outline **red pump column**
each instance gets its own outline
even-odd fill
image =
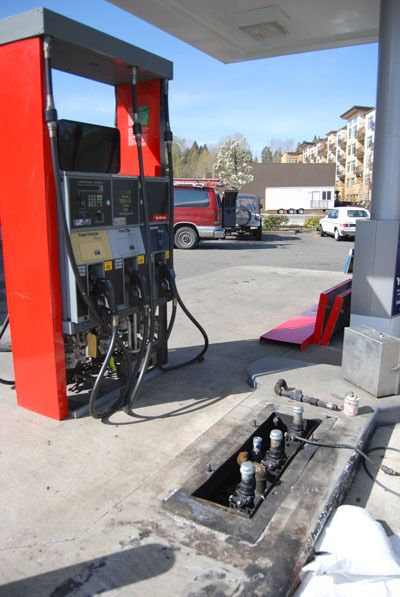
[[[47,128],[44,121],[45,100],[42,38],[33,38],[0,46],[0,75],[2,86],[0,109],[0,128],[3,140],[0,159],[0,177],[2,182],[0,205],[5,273],[18,405],[58,420],[65,418],[68,412],[66,392],[64,348],[61,315],[61,298],[59,278],[56,201]]]
[[[143,138],[142,139],[145,176],[161,176],[160,143],[160,104],[161,80],[157,79],[138,83],[137,87],[138,103],[141,111],[139,115],[142,123]],[[117,126],[120,132],[121,140],[121,164],[120,175],[139,175],[139,170],[137,149],[132,127],[133,123],[132,116],[132,93],[130,84],[116,85],[116,106]]]

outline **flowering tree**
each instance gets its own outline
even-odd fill
[[[253,178],[252,154],[245,137],[241,135],[228,138],[218,146],[216,156],[215,173],[221,178],[224,185],[230,188],[238,190],[246,183],[252,182]]]

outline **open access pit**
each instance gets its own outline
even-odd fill
[[[257,541],[286,497],[291,493],[293,485],[298,481],[315,451],[311,446],[304,447],[304,443],[292,437],[293,434],[309,439],[318,427],[318,436],[322,437],[334,424],[336,417],[308,418],[302,416],[288,414],[275,409],[267,411],[263,418],[256,417],[263,422],[257,424],[254,420],[234,429],[216,445],[215,449],[192,468],[190,477],[187,482],[164,502],[164,507],[176,514],[183,516],[212,529],[252,543]]]

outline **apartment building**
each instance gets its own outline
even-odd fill
[[[375,120],[375,108],[365,114],[365,136],[364,153],[363,176],[364,190],[363,188],[364,197],[364,201],[370,202],[371,198],[372,180],[373,161],[374,153]]]
[[[364,200],[364,159],[365,137],[365,115],[372,110],[372,107],[354,106],[340,116],[347,121],[346,167],[345,188],[345,195],[346,201],[357,203]]]
[[[369,106],[353,106],[340,116],[346,121],[346,125],[337,131],[330,130],[324,139],[317,139],[312,142],[305,141],[298,146],[297,151],[302,153],[304,163],[336,163],[335,192],[338,202],[362,203],[370,201],[372,181],[373,155],[374,140],[375,110]]]

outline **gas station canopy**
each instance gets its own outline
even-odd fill
[[[160,28],[225,63],[230,63],[254,59],[374,42],[378,41],[379,11],[379,0],[277,0],[273,3],[260,0],[158,0],[108,0],[113,4]]]

